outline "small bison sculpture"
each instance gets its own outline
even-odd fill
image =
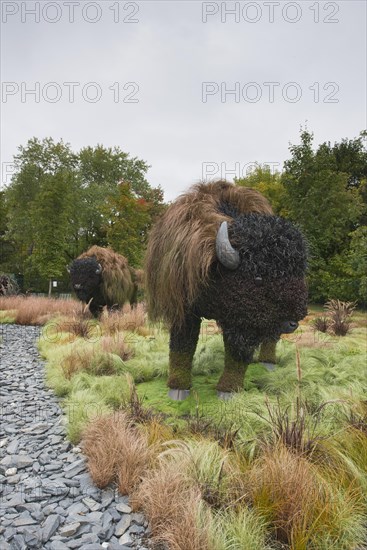
[[[274,216],[267,200],[255,190],[233,185],[223,180],[208,184],[198,184],[171,204],[162,217],[154,226],[149,237],[145,269],[148,312],[152,320],[163,320],[170,326],[169,395],[174,399],[183,399],[190,394],[192,363],[199,336],[202,317],[216,320],[223,333],[225,356],[224,370],[217,386],[219,396],[224,399],[243,388],[243,379],[247,366],[252,360],[255,349],[260,346],[260,360],[275,363],[275,346],[281,334],[293,332],[307,313],[307,292],[305,282],[306,258],[306,244],[299,230],[289,221]]]
[[[141,272],[130,267],[126,258],[116,253],[112,249],[96,246],[92,246],[89,250],[83,253],[72,262],[68,269],[70,275],[72,287],[78,299],[87,304],[93,316],[98,317],[106,305],[108,308],[117,307],[121,307],[127,302],[135,306],[137,299],[137,292],[141,277]]]

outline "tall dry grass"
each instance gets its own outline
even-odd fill
[[[142,509],[149,519],[152,532],[152,543],[165,545],[171,550],[209,550],[208,534],[204,528],[200,528],[198,522],[201,499],[200,490],[192,486],[184,471],[180,470],[175,462],[168,462],[164,459],[157,468],[147,473],[141,483],[133,493],[131,501],[135,509]]]
[[[62,332],[69,333],[70,337],[70,341],[72,341],[79,337],[81,338],[88,339],[91,337],[93,331],[94,325],[92,321],[92,317],[89,311],[85,309],[80,311],[70,314],[66,316],[61,316],[53,323],[52,330],[59,333]]]
[[[118,332],[127,331],[136,332],[145,336],[146,334],[146,328],[147,316],[144,304],[140,303],[133,307],[127,304],[125,304],[122,310],[109,312],[106,310],[103,311],[100,321],[101,325],[102,333],[106,335],[112,335],[112,336]]]
[[[61,366],[65,378],[69,380],[76,374],[83,371],[96,376],[105,376],[118,374],[122,374],[123,365],[121,356],[118,356],[116,353],[103,351],[92,346],[79,349],[77,347],[62,359]],[[126,358],[130,357],[132,352],[122,341],[119,348],[119,353]]]
[[[107,353],[111,353],[118,356],[124,361],[128,360],[132,357],[133,353],[132,349],[126,344],[125,339],[123,333],[118,333],[113,336],[103,336],[101,339],[101,348],[103,352]]]
[[[66,300],[41,297],[8,296],[6,297],[0,297],[0,310],[12,310],[15,314],[15,323],[22,325],[43,325],[55,315],[74,316],[79,314],[82,310],[82,304],[75,300]]]
[[[334,542],[330,548],[343,539],[352,543],[354,536],[353,516],[359,522],[363,507],[353,486],[344,491],[339,491],[338,487],[333,484],[325,471],[309,461],[304,456],[296,455],[281,444],[275,448],[270,449],[254,463],[248,474],[249,489],[253,505],[265,516],[270,525],[275,539],[293,549],[302,550],[309,548],[318,548],[319,541],[327,539]],[[357,537],[360,533],[356,532],[355,542],[358,543]],[[348,546],[341,545],[336,548],[347,548]]]
[[[246,548],[255,550],[275,547],[299,550],[337,548],[341,550],[357,548],[365,533],[362,526],[364,509],[362,485],[354,477],[357,468],[365,463],[366,445],[359,444],[360,450],[353,453],[354,466],[346,463],[336,450],[324,448],[319,458],[305,454],[303,446],[285,445],[279,437],[272,445],[268,445],[256,459],[250,461],[238,451],[221,448],[218,443],[204,439],[167,440],[173,433],[159,429],[156,418],[144,422],[140,425],[126,412],[119,413],[94,420],[86,431],[83,444],[91,474],[97,486],[104,487],[113,481],[117,482],[121,493],[129,493],[133,508],[142,510],[150,522],[153,542],[173,550],[220,550]],[[351,428],[357,437],[366,439],[358,429]],[[334,460],[320,460],[327,455]],[[341,476],[346,468],[350,471]]]
[[[89,424],[83,435],[83,451],[87,457],[89,470],[95,484],[100,488],[104,488],[113,481],[117,481],[120,493],[125,494],[130,493],[139,483],[143,475],[152,463],[155,454],[153,445],[149,447],[147,435],[136,427],[126,413],[119,411],[114,414],[100,417]]]

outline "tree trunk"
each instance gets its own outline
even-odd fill
[[[51,297],[52,289],[52,279],[49,279],[49,284],[48,297]]]

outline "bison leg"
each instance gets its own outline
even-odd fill
[[[264,364],[269,370],[273,370],[274,366],[277,362],[276,355],[276,348],[277,340],[267,340],[262,343],[261,346],[258,360]]]
[[[169,371],[168,385],[171,390],[189,390],[191,386],[191,377],[192,363],[199,336],[201,319],[195,316],[190,316],[185,319],[184,323],[181,327],[175,326],[171,327],[170,340]],[[176,399],[182,399],[188,395],[184,392],[177,392],[177,396],[174,397],[175,393],[171,391],[170,395]]]
[[[246,362],[237,360],[232,357],[225,333],[223,334],[225,353],[225,364],[223,373],[217,385],[217,388],[219,396],[226,400],[229,396],[225,394],[237,392],[243,389],[243,385],[244,375],[248,366]]]

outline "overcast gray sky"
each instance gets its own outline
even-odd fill
[[[34,136],[41,138],[48,136],[70,142],[75,150],[87,145],[120,146],[122,150],[147,161],[151,166],[147,177],[151,184],[163,187],[169,201],[198,179],[238,176],[256,161],[280,168],[287,157],[289,144],[298,142],[300,125],[306,124],[315,133],[315,143],[355,137],[366,125],[366,1],[360,1],[263,1],[246,2],[156,1],[135,2],[101,1],[20,2],[2,0],[1,77],[2,81],[1,122],[2,184],[7,181],[12,157],[18,146]]]

